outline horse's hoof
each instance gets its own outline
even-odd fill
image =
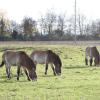
[[[56,76],[56,73],[54,73],[54,76]]]
[[[58,73],[60,74],[56,74],[59,76],[61,76],[61,73]]]
[[[7,78],[9,80],[12,78]]]
[[[37,78],[36,78],[31,81],[37,81]]]
[[[17,81],[19,81],[19,78],[17,78]]]
[[[47,75],[47,73],[44,74]]]
[[[12,79],[10,78],[12,77],[7,77],[8,80]]]
[[[29,78],[28,81],[31,81]]]

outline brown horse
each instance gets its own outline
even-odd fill
[[[35,65],[29,56],[23,51],[16,51],[18,52],[12,51],[5,51],[2,56],[2,62],[0,66],[1,67],[5,64],[6,69],[7,77],[10,78],[10,71],[11,65],[16,66],[17,66],[17,80],[19,80],[20,68],[21,66],[23,68],[26,75],[27,75],[27,79],[30,80],[30,79],[33,80],[37,79],[37,76],[35,70],[36,70],[36,66]]]
[[[45,64],[46,65],[45,68],[45,76],[47,74],[48,66],[48,64],[52,64],[51,65],[54,75],[61,75],[61,69],[62,63],[60,57],[52,51],[50,50],[46,50],[48,51],[33,51],[31,55],[30,55],[32,60],[33,60],[36,65],[39,64]],[[55,65],[55,69],[54,67]],[[53,65],[54,65],[54,66],[53,67]]]
[[[99,53],[96,47],[95,46],[93,47],[87,47],[85,51],[85,62],[87,66],[88,64],[88,56],[90,59],[90,66],[92,66],[93,59],[94,59],[94,63],[95,67],[97,65],[99,65],[100,57],[99,58]]]

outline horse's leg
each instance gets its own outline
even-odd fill
[[[47,75],[48,65],[49,64],[46,64],[45,69],[45,75]]]
[[[17,69],[17,80],[19,80],[20,70],[20,66],[18,66]]]
[[[24,69],[24,71],[26,75],[28,80],[30,81],[30,78],[29,77],[26,69]]]
[[[88,65],[88,60],[85,56],[85,64]]]
[[[96,59],[94,57],[94,66],[96,66]]]
[[[34,62],[35,66],[37,66],[37,62]],[[35,68],[35,70],[36,70],[36,69]]]
[[[20,70],[20,75],[23,75],[23,72],[21,67]]]
[[[93,59],[91,57],[90,60],[90,66],[92,66]]]
[[[51,64],[51,67],[53,71],[53,74],[56,75],[56,74],[53,64]]]
[[[7,78],[10,79],[11,78],[10,75],[10,65],[6,65],[8,64],[4,65],[6,66],[6,70]]]

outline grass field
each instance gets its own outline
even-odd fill
[[[24,42],[22,43],[17,42],[13,43],[2,43],[4,42],[0,43],[0,61],[1,63],[1,59],[3,51],[3,50],[8,49],[22,50],[25,51],[30,55],[33,50],[45,50],[50,49],[52,50],[59,55],[61,59],[63,64],[62,69],[62,75],[60,76],[53,76],[53,73],[50,67],[49,67],[48,71],[48,75],[45,76],[44,73],[44,69],[45,69],[43,65],[38,65],[37,68],[37,74],[38,78],[37,81],[27,81],[27,79],[25,75],[21,76],[19,81],[16,80],[16,67],[12,67],[11,71],[12,71],[11,77],[12,76],[11,80],[8,80],[6,77],[5,67],[1,68],[0,69],[0,100],[100,100],[100,68],[92,66],[94,67],[85,66],[84,59],[84,51],[87,45],[87,43],[84,45],[75,45],[75,46],[70,43],[69,44],[65,43],[53,43],[49,44],[49,42],[47,43],[27,43]],[[100,52],[100,46],[97,46],[97,47]]]

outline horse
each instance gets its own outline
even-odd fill
[[[19,80],[20,68],[22,67],[26,75],[28,80],[30,81],[31,80],[36,80],[37,79],[37,75],[35,71],[36,71],[36,67],[34,63],[30,57],[23,51],[5,51],[2,56],[2,62],[0,66],[1,68],[5,63],[7,77],[8,79],[12,78],[10,76],[10,70],[11,66],[17,66],[17,80]]]
[[[94,58],[94,65],[97,66],[99,65],[100,57],[99,52],[95,46],[91,47],[87,47],[85,51],[85,64],[88,65],[88,56],[90,59],[90,66],[92,66],[93,60]]]
[[[50,64],[53,71],[53,74],[56,75],[61,75],[61,69],[62,63],[60,57],[55,53],[51,50],[41,51],[42,50],[38,51],[33,51],[30,56],[33,61],[34,61],[35,65],[40,64],[45,64],[45,75],[47,75],[48,65],[49,64]],[[54,67],[55,65],[55,69]]]

